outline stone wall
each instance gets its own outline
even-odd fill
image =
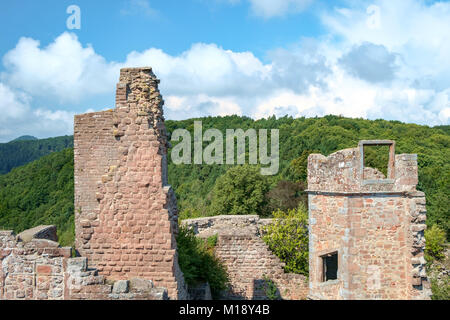
[[[158,89],[159,81],[152,72],[151,68],[133,68],[121,70],[116,93],[116,109],[75,116],[74,139],[75,181],[75,212],[76,246],[81,256],[88,258],[89,264],[98,269],[99,274],[113,280],[124,280],[138,277],[151,280],[157,285],[167,288],[172,299],[185,298],[187,293],[182,274],[179,268],[176,249],[177,219],[176,199],[172,190],[167,184],[167,152],[168,144],[162,109],[163,101]]]
[[[306,299],[308,292],[308,283],[306,277],[297,274],[285,273],[283,269],[284,265],[277,256],[273,254],[261,238],[262,226],[269,224],[272,219],[261,219],[256,215],[225,215],[219,216],[184,220],[183,224],[193,229],[198,236],[204,238],[217,234],[218,238],[215,250],[216,256],[225,264],[230,280],[230,289],[223,294],[225,299],[267,299],[266,289],[267,285],[265,279],[266,277],[274,282],[278,289],[278,294],[284,299]]]
[[[141,285],[130,286],[127,290],[120,290],[120,282],[107,284],[104,276],[99,276],[96,269],[88,268],[87,258],[72,258],[72,247],[60,247],[58,243],[43,237],[45,233],[51,238],[52,234],[49,230],[55,230],[55,226],[47,226],[38,228],[44,232],[38,234],[34,229],[25,231],[31,235],[28,241],[23,241],[20,236],[16,236],[12,231],[0,231],[0,300],[76,300],[81,299],[98,300],[131,299],[162,300],[168,298],[166,288],[155,288],[152,283],[142,279],[131,279],[132,284],[147,283],[145,288]]]
[[[0,299],[63,299],[65,288],[65,268],[67,259],[71,256],[71,248],[60,248],[57,242],[45,239],[32,239],[28,242],[19,241],[13,231],[0,231],[0,260],[1,264],[0,273]]]
[[[417,156],[405,154],[395,155],[395,143],[391,141],[362,141],[358,148],[341,150],[326,157],[319,154],[309,155],[308,162],[309,222],[310,290],[309,297],[313,299],[428,299],[431,293],[425,271],[424,248],[424,234],[426,214],[424,192],[416,191],[417,177]],[[363,144],[390,144],[390,158],[387,177],[375,169],[363,167]],[[324,256],[337,252],[338,260],[337,279],[325,281],[324,276]]]

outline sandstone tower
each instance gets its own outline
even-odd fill
[[[308,159],[308,175],[310,246],[309,252],[310,282],[309,298],[316,299],[428,299],[431,293],[425,271],[424,248],[425,244],[424,235],[426,214],[424,193],[416,190],[418,179],[417,154],[403,154],[395,155],[395,142],[387,140],[368,141],[359,141],[359,147],[338,151],[326,157],[319,154],[311,154]],[[389,145],[388,177],[377,170],[364,166],[364,145]]]
[[[164,103],[158,89],[159,81],[153,73],[151,68],[122,68],[116,91],[116,108],[112,110],[84,114],[75,116],[74,131],[75,199],[75,216],[76,246],[81,256],[88,258],[89,265],[98,269],[99,273],[112,280],[123,280],[137,277],[151,280],[157,285],[168,289],[169,297],[174,299],[187,297],[183,277],[178,265],[175,237],[178,231],[176,199],[172,190],[167,181],[167,153],[168,145],[162,107]]]

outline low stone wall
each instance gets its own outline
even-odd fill
[[[227,268],[230,279],[230,286],[228,291],[224,293],[224,299],[252,299],[257,300],[268,299],[266,278],[272,280],[278,289],[277,293],[282,299],[295,300],[306,299],[308,292],[308,283],[307,278],[301,275],[284,272],[284,263],[276,256],[270,250],[261,238],[262,227],[270,223],[272,219],[261,219],[256,215],[227,215],[184,220],[182,224],[192,228],[199,237],[208,237],[217,233],[218,239],[215,251],[216,256],[224,263]]]
[[[167,299],[167,290],[163,288],[154,288],[152,281],[140,279],[125,280],[126,286],[121,280],[114,283],[106,283],[104,276],[99,275],[97,270],[88,268],[87,258],[82,257],[72,258],[72,249],[68,247],[60,247],[57,242],[44,238],[46,235],[52,239],[54,235],[53,229],[56,230],[54,226],[42,226],[25,231],[27,235],[25,242],[20,236],[16,236],[12,231],[0,231],[0,300],[64,300],[87,299],[91,300],[132,299],[160,300]]]
[[[229,234],[246,234],[250,233],[259,236],[262,231],[262,227],[271,223],[272,219],[262,219],[256,215],[222,215],[218,216],[206,217],[182,220],[182,224],[190,227],[199,237],[206,238],[216,234],[220,235]]]
[[[18,241],[16,235],[11,231],[0,231],[0,259],[1,263],[0,276],[0,299],[63,299],[65,288],[65,267],[68,259],[71,255],[71,248],[61,248],[56,242],[45,239],[33,239],[28,242]]]

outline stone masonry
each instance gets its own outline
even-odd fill
[[[163,102],[157,86],[159,82],[150,68],[121,69],[116,95],[116,109],[75,116],[74,141],[75,173],[75,208],[76,248],[80,257],[72,258],[72,248],[61,248],[57,242],[56,226],[39,226],[23,232],[16,236],[12,231],[0,231],[0,299],[186,299],[188,296],[182,273],[178,264],[175,238],[178,231],[176,198],[167,181],[167,151],[168,145],[162,111]]]
[[[87,257],[90,265],[98,269],[99,274],[111,280],[126,280],[135,277],[151,280],[157,285],[168,289],[169,297],[173,299],[184,299],[187,293],[182,274],[179,268],[176,247],[176,237],[178,229],[176,201],[173,191],[167,182],[167,154],[168,144],[162,109],[163,101],[158,88],[159,81],[150,68],[129,68],[120,70],[120,77],[116,93],[116,109],[85,114],[75,116],[74,133],[75,187],[75,214],[76,246],[81,256]]]
[[[58,246],[55,226],[39,226],[16,235],[11,231],[0,231],[0,299],[190,299],[178,261],[176,238],[178,231],[178,215],[175,195],[167,181],[167,154],[168,144],[162,109],[163,101],[158,89],[158,80],[150,68],[128,68],[121,70],[117,88],[115,109],[75,116],[74,140],[75,222],[77,257],[73,257],[72,248]],[[327,157],[312,153],[308,159],[309,252],[309,289],[305,276],[284,273],[284,265],[269,249],[261,238],[262,227],[272,221],[254,216],[221,216],[184,220],[184,224],[190,226],[201,238],[217,234],[216,256],[227,266],[231,284],[225,299],[267,299],[265,277],[275,282],[282,299],[429,299],[431,293],[424,260],[426,205],[424,193],[416,190],[418,179],[417,154],[395,154],[395,142],[388,140],[361,140],[358,147],[338,151]],[[364,167],[364,146],[389,145],[389,160],[386,178],[378,169]]]
[[[310,283],[309,298],[314,299],[429,299],[431,293],[425,269],[424,249],[425,245],[424,235],[426,214],[424,193],[416,190],[418,179],[417,154],[403,154],[395,155],[395,142],[387,140],[377,141],[360,141],[359,147],[338,151],[326,157],[319,154],[311,154],[308,159],[309,227],[309,255]],[[374,168],[364,168],[364,147],[368,145],[390,145],[390,155],[387,177]],[[334,266],[329,263],[334,256],[337,260],[337,278],[332,277]]]
[[[143,279],[133,279],[125,282],[128,286],[124,289],[119,290],[124,281],[119,281],[107,283],[104,276],[99,275],[96,269],[88,268],[86,257],[72,258],[72,247],[60,247],[58,243],[53,241],[55,226],[41,226],[26,231],[16,236],[12,231],[0,231],[0,300],[73,300],[77,299],[102,300],[123,300],[130,299],[163,300],[168,298],[166,288],[156,288],[151,281]],[[22,236],[26,233],[27,237]]]
[[[271,219],[261,219],[256,215],[225,215],[219,216],[184,220],[182,223],[193,229],[197,236],[204,238],[217,234],[218,238],[214,254],[225,264],[230,280],[230,289],[224,293],[224,299],[251,299],[256,300],[267,299],[265,278],[269,279],[275,283],[278,289],[278,294],[282,299],[293,300],[306,299],[308,292],[308,279],[302,275],[284,272],[284,263],[272,253],[261,237],[263,226],[271,223]]]

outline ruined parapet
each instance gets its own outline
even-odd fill
[[[65,267],[67,259],[71,256],[71,247],[60,247],[58,243],[52,240],[36,238],[30,238],[25,242],[12,231],[0,231],[0,300],[32,299],[61,300],[65,298]]]
[[[236,235],[240,234],[245,235],[252,235],[259,236],[262,231],[262,227],[270,223],[272,219],[262,219],[257,215],[219,215],[217,216],[205,217],[190,219],[186,219],[182,221],[182,224],[193,230],[196,235],[202,238],[206,238],[217,234],[224,235]]]
[[[309,227],[309,248],[310,290],[309,297],[313,299],[428,299],[431,293],[425,270],[424,247],[424,235],[426,214],[424,193],[416,190],[416,185],[418,181],[417,156],[413,154],[405,154],[395,155],[395,142],[387,140],[361,141],[358,147],[339,151],[326,157],[319,154],[311,154],[308,159]],[[376,169],[364,167],[364,145],[390,145],[387,177]]]
[[[116,108],[112,110],[85,114],[75,116],[74,130],[75,210],[76,246],[81,255],[88,258],[89,264],[98,269],[100,274],[111,280],[125,280],[137,277],[151,280],[158,286],[167,288],[171,299],[187,298],[182,272],[179,270],[175,238],[178,231],[176,199],[171,188],[167,184],[167,154],[168,144],[162,109],[163,101],[158,89],[159,81],[150,68],[128,68],[121,70],[116,92]]]
[[[308,287],[307,278],[303,275],[284,272],[284,264],[269,248],[261,237],[263,227],[271,223],[271,219],[261,219],[256,215],[222,215],[217,216],[183,220],[183,224],[193,230],[197,236],[204,238],[217,234],[217,242],[215,248],[215,254],[223,263],[226,267],[230,282],[229,289],[225,292],[223,298],[237,300],[243,299],[264,300],[269,298],[267,292],[268,278],[279,288],[277,293],[282,299],[291,300],[307,299]]]

